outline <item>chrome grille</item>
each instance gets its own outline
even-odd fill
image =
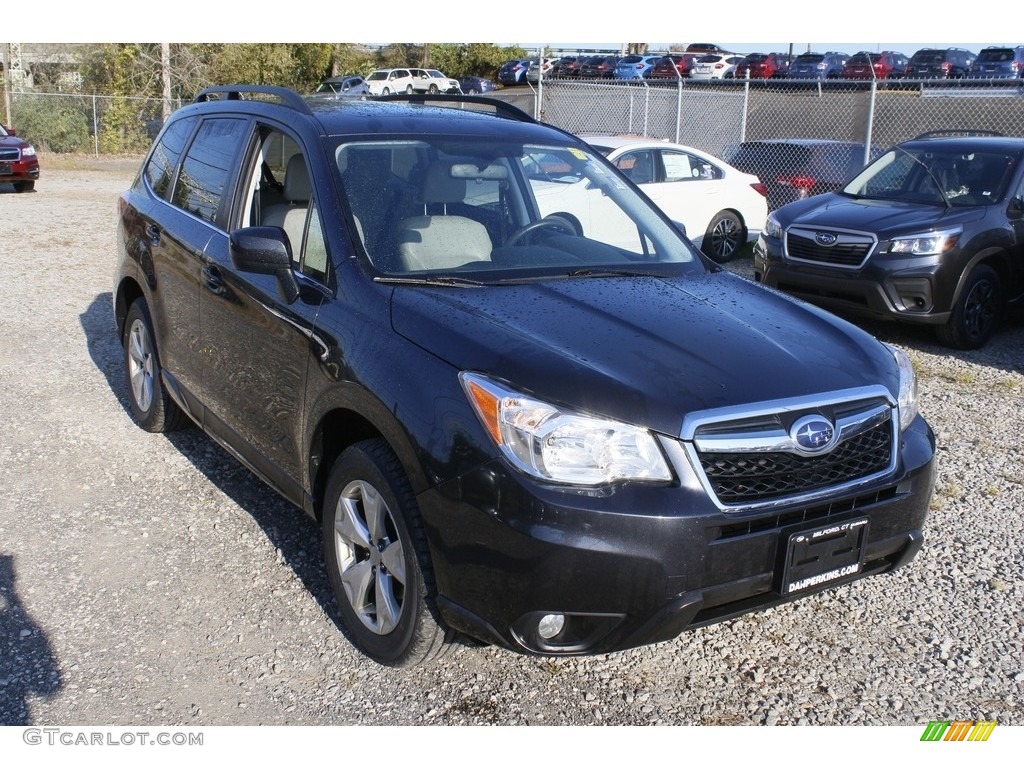
[[[831,230],[794,227],[786,232],[785,246],[788,259],[848,268],[858,268],[865,263],[877,241],[872,235]],[[834,243],[826,245],[819,240],[818,235],[825,235],[830,238],[834,238]]]
[[[840,443],[831,453],[818,457],[804,457],[782,452],[761,454],[741,453],[720,453],[700,454],[701,465],[720,501],[727,504],[761,501],[823,488],[870,476],[887,468],[891,459],[891,425],[887,420],[869,431]]]
[[[834,393],[816,398],[797,398],[703,412],[687,416],[680,435],[688,458],[703,487],[724,512],[740,512],[828,501],[840,493],[855,493],[895,470],[898,430],[898,408],[886,389],[875,386]],[[800,439],[804,426],[823,420],[830,423],[833,435],[828,444],[810,447]]]
[[[0,161],[16,161],[20,159],[20,149],[16,148],[0,148]]]

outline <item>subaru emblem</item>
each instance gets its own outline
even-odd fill
[[[790,430],[790,436],[802,452],[813,453],[821,453],[827,451],[833,446],[836,436],[834,425],[827,419],[821,416],[814,415],[800,418],[792,426]]]
[[[832,233],[826,232],[815,232],[815,241],[822,246],[833,246],[838,240],[838,236]]]

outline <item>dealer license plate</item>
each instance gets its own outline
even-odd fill
[[[808,590],[847,578],[862,571],[864,563],[864,546],[867,540],[868,518],[857,518],[849,520],[824,524],[818,527],[791,533],[787,543],[780,587],[781,594],[792,594]]]
[[[12,175],[12,165],[8,162],[0,162],[0,175]]]

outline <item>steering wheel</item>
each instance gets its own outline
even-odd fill
[[[505,246],[514,246],[524,237],[528,234],[536,230],[549,227],[574,236],[579,234],[573,224],[565,218],[556,215],[552,215],[527,224],[512,234],[505,242]]]

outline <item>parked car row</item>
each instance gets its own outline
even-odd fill
[[[898,51],[862,51],[852,54],[839,51],[810,51],[799,54],[778,52],[732,53],[710,44],[693,44],[686,51],[655,54],[569,56],[545,61],[542,77],[573,78],[601,78],[625,80],[700,79],[807,79],[832,80],[952,79],[956,78],[1003,79],[1024,77],[1024,46],[993,46],[976,53],[960,48],[922,48],[910,56]],[[538,70],[535,62],[525,59],[506,62],[499,73],[499,81],[508,85],[537,81],[537,76],[527,77],[531,64]]]
[[[492,80],[479,76],[466,76],[457,80],[449,77],[435,69],[407,68],[377,69],[366,77],[352,74],[328,78],[321,82],[312,95],[319,99],[339,99],[348,98],[365,99],[370,96],[378,96],[396,93],[448,93],[481,94],[496,90],[497,86]]]

